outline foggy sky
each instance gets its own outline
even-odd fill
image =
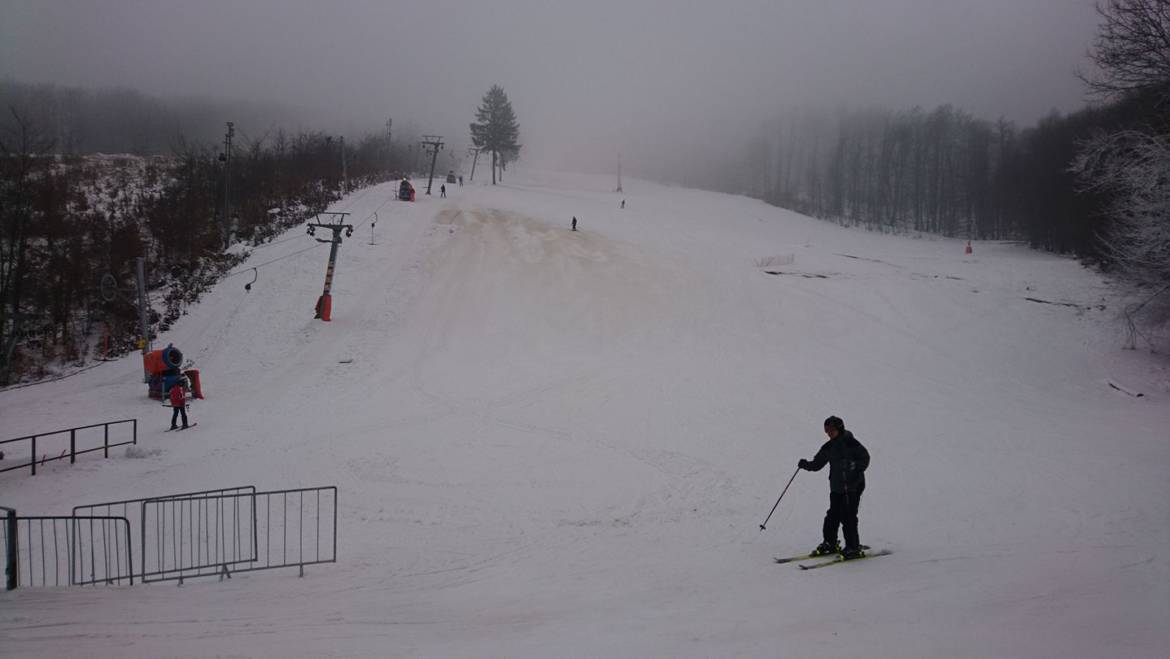
[[[986,120],[1003,116],[1025,126],[1053,109],[1069,112],[1085,105],[1085,93],[1074,72],[1089,66],[1085,56],[1099,22],[1091,0],[729,0],[698,2],[655,0],[312,1],[279,0],[0,0],[0,78],[76,86],[128,86],[155,95],[200,95],[281,102],[313,118],[312,128],[358,135],[377,130],[389,116],[422,132],[444,135],[455,148],[465,144],[476,106],[492,83],[504,86],[519,119],[524,160],[562,167],[597,168],[613,161],[618,150],[632,163],[680,140],[702,148],[745,136],[786,107],[932,107],[946,102]]]

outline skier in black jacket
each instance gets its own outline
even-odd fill
[[[823,542],[813,551],[812,555],[826,555],[840,551],[846,560],[863,557],[858,534],[858,510],[865,483],[864,473],[870,462],[869,452],[844,426],[843,420],[836,416],[831,416],[824,421],[824,430],[829,437],[811,461],[802,459],[798,463],[799,468],[817,472],[827,464],[830,468],[830,506],[825,516],[823,526]],[[845,550],[840,550],[837,540],[837,526],[842,526],[845,543]]]

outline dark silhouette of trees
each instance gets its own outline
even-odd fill
[[[749,193],[768,202],[819,217],[887,232],[920,232],[971,239],[1022,240],[1039,249],[1072,254],[1095,263],[1105,259],[1101,237],[1112,221],[1102,212],[1107,202],[1105,190],[1084,188],[1070,169],[1082,142],[1103,130],[1111,130],[1142,120],[1150,104],[1139,99],[1130,98],[1100,107],[1089,108],[1066,116],[1054,113],[1022,131],[1006,120],[984,121],[951,106],[895,112],[881,109],[796,114],[770,123],[766,134],[742,151],[743,179],[749,182]],[[727,192],[743,192],[738,186],[711,179]]]
[[[167,155],[178,136],[183,135],[192,141],[211,144],[218,143],[222,137],[225,121],[235,121],[239,127],[306,124],[307,120],[276,104],[191,98],[164,98],[151,96],[130,88],[107,88],[91,89],[0,80],[0,108],[17,107],[29,116],[36,118],[54,144],[56,153],[71,155],[101,153],[132,153],[138,155]]]
[[[38,228],[35,219],[35,210],[52,190],[50,160],[44,157],[53,143],[27,116],[13,108],[9,108],[11,118],[0,135],[0,365],[11,361],[22,320],[30,299],[35,296],[35,281],[33,264],[35,232]]]

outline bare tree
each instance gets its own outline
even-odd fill
[[[48,166],[48,160],[44,156],[52,147],[52,140],[48,138],[44,129],[15,108],[10,106],[11,124],[4,125],[0,139],[0,383],[6,382],[23,303],[29,271],[29,247],[32,236],[34,191],[33,186],[39,172]]]
[[[1170,184],[1166,179],[1166,172],[1170,170],[1170,136],[1150,134],[1134,130],[1099,135],[1086,143],[1073,164],[1073,170],[1083,177],[1086,189],[1101,188],[1110,193],[1113,200],[1108,210],[1114,219],[1114,229],[1104,242],[1118,269],[1131,281],[1140,287],[1161,287],[1170,282]]]
[[[1109,0],[1104,5],[1098,4],[1097,11],[1103,21],[1089,56],[1099,69],[1097,75],[1079,74],[1091,91],[1103,97],[1112,97],[1130,92],[1160,88],[1163,101],[1170,92],[1170,0]]]
[[[1071,169],[1080,177],[1084,189],[1105,191],[1110,200],[1107,210],[1113,228],[1103,239],[1107,254],[1132,292],[1141,292],[1146,300],[1126,310],[1131,349],[1137,329],[1134,316],[1144,308],[1159,311],[1145,319],[1153,327],[1164,322],[1170,303],[1165,294],[1170,288],[1170,181],[1165,173],[1170,170],[1170,136],[1161,108],[1170,97],[1170,0],[1109,0],[1105,6],[1096,6],[1103,20],[1090,57],[1100,70],[1096,77],[1081,76],[1093,93],[1105,98],[1152,97],[1154,109],[1125,129],[1098,135],[1083,143]]]
[[[1102,242],[1131,294],[1143,298],[1123,310],[1128,333],[1126,348],[1135,350],[1137,337],[1141,335],[1152,348],[1156,342],[1142,330],[1162,327],[1170,316],[1170,184],[1165,177],[1170,168],[1170,135],[1150,135],[1133,129],[1106,135],[1100,135],[1086,143],[1073,166],[1089,188],[1102,188],[1111,194],[1113,200],[1108,210],[1113,220],[1113,229]]]

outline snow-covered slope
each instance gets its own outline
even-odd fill
[[[730,656],[1003,657],[1153,657],[1170,642],[1170,478],[1170,370],[1143,352],[1124,352],[1102,280],[1073,262],[1010,245],[978,244],[968,257],[959,241],[886,236],[838,227],[743,198],[630,181],[618,196],[609,178],[510,171],[504,186],[467,185],[411,204],[392,201],[392,185],[369,188],[337,204],[359,227],[340,249],[331,323],[312,319],[329,251],[297,233],[253,253],[260,279],[246,292],[251,275],[228,278],[165,337],[197,362],[207,398],[191,408],[197,430],[163,434],[170,414],[146,398],[137,357],[110,363],[66,380],[0,393],[0,438],[119,418],[138,417],[142,452],[49,465],[38,475],[0,473],[0,503],[26,514],[65,514],[76,504],[253,483],[263,489],[337,484],[341,492],[339,562],[307,570],[252,573],[229,580],[114,588],[26,589],[0,594],[0,654],[8,656],[134,656],[723,657]],[[893,556],[806,573],[770,560],[815,546],[828,497],[825,473],[799,475],[763,534],[758,528],[801,457],[811,457],[824,439],[821,422],[839,414],[874,455],[860,517],[862,540]],[[1137,399],[1106,386],[1110,378],[1146,393]]]

